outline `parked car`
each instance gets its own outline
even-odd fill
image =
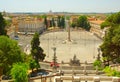
[[[14,38],[15,40],[19,40],[19,36],[17,35],[15,35]]]
[[[48,75],[48,72],[42,71],[43,72],[39,72],[37,73],[38,77],[40,75],[44,75],[42,76],[47,75]]]
[[[9,80],[13,78],[9,75],[3,75],[2,78],[2,80]]]

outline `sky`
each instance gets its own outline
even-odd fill
[[[102,13],[111,12],[119,12],[120,10],[120,0],[1,0],[0,3],[0,12],[4,11],[9,12],[49,12],[51,10],[53,12],[98,12]]]

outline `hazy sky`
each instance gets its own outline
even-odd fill
[[[4,11],[5,10],[7,12],[49,12],[51,10],[54,12],[114,12],[118,11],[116,12],[120,11],[120,0],[0,0],[0,11]]]

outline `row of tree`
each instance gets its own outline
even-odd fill
[[[115,13],[108,17],[105,21],[105,23],[104,21],[101,25],[102,30],[104,27],[114,26],[115,25],[119,25],[120,23],[120,12],[116,13]]]
[[[58,16],[56,19],[52,17],[52,18],[48,20],[46,15],[44,18],[44,23],[46,26],[46,28],[50,27],[54,27],[65,28],[65,17],[63,16]]]
[[[28,82],[28,70],[31,69],[32,69],[32,72],[36,67],[37,71],[39,67],[40,69],[39,61],[43,61],[45,57],[44,51],[43,50],[40,46],[39,35],[38,33],[35,33],[31,42],[31,54],[29,56],[22,52],[17,42],[17,41],[11,39],[7,36],[6,25],[5,20],[0,12],[0,76],[4,74],[5,75],[11,75],[12,77],[15,81],[16,82]]]
[[[35,34],[31,42],[31,55],[28,56],[24,53],[23,53],[18,45],[17,41],[11,39],[6,36],[0,36],[0,70],[1,74],[0,75],[4,74],[5,75],[9,75],[11,74],[13,78],[14,80],[15,78],[15,82],[20,82],[23,80],[21,79],[25,80],[28,75],[28,69],[32,69],[32,72],[36,67],[37,71],[39,67],[40,69],[39,61],[43,61],[45,57],[45,53],[44,55],[43,50],[39,45],[40,41],[39,43],[39,37],[38,35],[40,34],[36,33]],[[23,76],[26,76],[26,77],[23,78]],[[28,80],[24,81],[23,82],[28,82],[26,81]],[[22,76],[20,76],[21,74]]]
[[[6,23],[6,22],[1,13],[0,14],[0,35],[6,35],[7,33],[6,29],[5,28],[7,24]]]
[[[31,69],[33,74],[35,68],[38,72],[38,70],[40,67],[39,61],[43,61],[46,55],[43,53],[43,49],[39,46],[40,44],[39,38],[39,34],[37,33],[35,33],[31,42],[31,54],[29,56],[25,55],[24,54],[25,57],[21,59],[24,59],[24,62],[22,62],[20,61],[15,64],[11,65],[13,66],[11,70],[11,74],[13,79],[15,79],[15,82],[22,82],[20,81],[24,82],[28,82],[28,70]]]
[[[63,29],[64,27],[65,29],[65,17],[63,16],[58,16],[56,20],[53,18],[50,20],[48,21],[50,21],[50,25],[48,26],[48,22],[47,17],[46,15],[44,18],[44,23],[48,29],[48,27],[50,27],[56,27],[56,26]],[[85,16],[80,16],[77,20],[72,22],[70,25],[70,26],[74,28],[75,27],[80,27],[88,31],[90,30],[90,26],[91,27],[89,22],[88,21],[87,17]],[[66,20],[70,20],[70,17],[66,17]],[[58,23],[55,23],[56,22]]]
[[[103,44],[100,46],[101,48],[103,59],[106,64],[109,65],[109,61],[113,62],[114,63],[120,63],[120,12],[113,14],[106,19],[106,21],[101,24],[101,26],[102,28],[107,27],[108,28],[109,26],[109,28],[105,35]]]
[[[71,27],[75,28],[73,27],[79,27],[84,29],[88,31],[89,31],[91,27],[89,22],[88,21],[87,17],[83,15],[84,16],[81,16],[76,20],[71,23]]]

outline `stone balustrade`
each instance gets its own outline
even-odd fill
[[[77,82],[84,81],[88,82],[87,81],[100,82],[106,81],[109,82],[107,81],[114,82],[120,82],[120,78],[118,77],[114,77],[100,76],[55,76],[54,78],[54,82],[63,82],[65,80],[71,80],[73,82]]]

